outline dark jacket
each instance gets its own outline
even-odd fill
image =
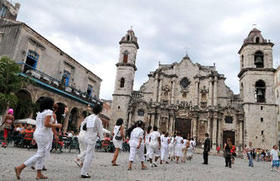
[[[210,139],[208,138],[207,137],[204,143],[204,152],[209,152],[210,150]]]

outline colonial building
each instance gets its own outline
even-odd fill
[[[175,62],[171,64],[159,64],[159,67],[154,71],[150,72],[148,81],[143,84],[138,91],[133,91],[134,74],[137,69],[135,65],[138,46],[137,39],[133,31],[129,30],[119,43],[120,45],[120,53],[119,60],[117,64],[117,71],[112,106],[112,117],[116,118],[124,118],[126,128],[138,120],[143,120],[148,125],[157,125],[161,132],[168,132],[171,134],[175,134],[179,132],[185,137],[194,137],[199,145],[203,142],[205,133],[209,133],[212,143],[212,148],[223,144],[227,138],[231,138],[234,144],[241,148],[251,140],[255,147],[270,148],[277,142],[277,119],[276,104],[274,94],[274,75],[275,69],[273,69],[272,48],[273,44],[263,38],[259,30],[253,29],[245,40],[239,52],[241,66],[239,75],[240,81],[240,95],[235,95],[225,83],[225,78],[223,74],[218,73],[215,66],[204,66],[193,62],[188,55],[182,58],[179,62]]]
[[[59,105],[62,112],[66,106],[69,111],[64,118],[60,118],[64,123],[64,130],[76,130],[84,116],[91,110],[87,107],[96,104],[101,104],[99,98],[101,79],[65,52],[37,32],[25,23],[16,20],[17,15],[20,5],[18,4],[13,5],[5,0],[1,0],[0,7],[1,12],[0,27],[0,57],[7,56],[21,65],[22,71],[21,75],[30,79],[35,83],[28,85],[16,94],[20,100],[15,112],[17,119],[35,116],[32,111],[22,111],[26,105],[33,106],[27,102],[36,103],[42,97],[52,97]]]

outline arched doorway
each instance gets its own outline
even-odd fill
[[[72,131],[76,132],[77,131],[78,115],[78,109],[75,107],[71,110],[68,122],[68,126],[67,131]]]
[[[40,110],[40,104],[43,98],[46,98],[42,96],[43,97],[41,97],[37,100],[35,104],[32,105],[34,105],[33,108],[33,119],[36,119],[37,114]]]
[[[22,119],[30,117],[32,112],[33,112],[34,107],[34,103],[33,105],[31,95],[28,91],[22,89],[16,93],[17,99],[18,97],[18,102],[16,107],[15,110],[15,119]]]
[[[230,140],[231,140],[233,145],[235,145],[235,132],[234,131],[226,130],[227,131],[223,131],[223,146],[225,144],[227,139],[230,138]]]
[[[66,105],[63,103],[59,102],[55,104],[59,105],[58,106],[58,110],[56,112],[57,122],[62,124],[63,125],[64,124],[65,116],[64,112]]]

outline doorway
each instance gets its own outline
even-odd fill
[[[235,145],[235,132],[233,131],[223,131],[223,146],[226,142],[227,138],[230,138],[232,142],[233,145]]]
[[[185,138],[190,138],[191,136],[191,119],[187,119],[177,118],[175,122],[175,133],[181,133],[181,136]]]

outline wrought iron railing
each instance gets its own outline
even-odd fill
[[[100,102],[96,96],[89,96],[87,93],[77,89],[71,86],[65,86],[65,83],[39,70],[23,62],[19,63],[18,63],[22,68],[22,73],[23,73],[34,78],[39,80],[47,84],[66,92],[83,99],[92,103],[95,103]]]

